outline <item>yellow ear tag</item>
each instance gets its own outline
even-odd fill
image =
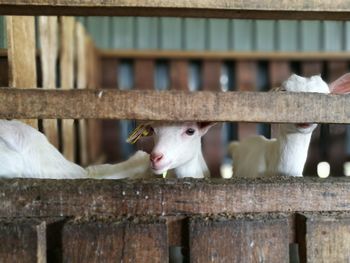
[[[148,136],[149,134],[149,126],[148,124],[144,125],[145,124],[140,124],[140,125],[136,127],[134,131],[130,134],[126,141],[127,142],[133,144],[137,142],[140,138],[144,136]]]

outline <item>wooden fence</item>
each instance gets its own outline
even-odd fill
[[[288,262],[289,258],[296,262],[348,262],[350,257],[349,251],[350,227],[350,181],[346,178],[332,178],[325,180],[306,178],[285,178],[278,177],[258,180],[189,180],[116,181],[0,179],[0,241],[0,258],[3,262],[167,262],[169,258],[169,246],[182,246],[186,259],[192,262]],[[85,75],[75,90],[71,64],[60,69],[65,79],[60,82],[60,90],[34,89],[39,86],[35,78],[35,51],[33,47],[33,17],[8,17],[10,89],[0,89],[0,114],[2,118],[63,119],[105,118],[132,119],[274,122],[294,122],[349,123],[349,96],[245,92],[224,93],[212,90],[210,84],[207,91],[195,93],[180,91],[159,93],[154,91],[131,91],[93,90],[99,78],[96,74],[98,63],[91,41],[86,38],[77,41],[91,52],[80,53],[80,61],[85,59],[86,71],[78,66],[80,75]],[[239,2],[215,1],[178,1],[174,3],[159,1],[125,1],[121,4],[117,1],[50,1],[14,1],[0,0],[0,14],[39,15],[98,14],[202,16],[223,17],[319,18],[346,19],[350,11],[346,1],[338,1],[330,3],[295,1],[291,4],[283,1],[249,1],[243,7]],[[62,37],[68,37],[60,49],[60,63],[72,63],[72,48],[69,41],[72,35],[72,27],[61,28]],[[209,63],[204,70],[208,72],[215,72],[216,64]],[[314,110],[302,110],[299,106],[302,101]],[[60,26],[71,23],[69,18],[60,18]],[[87,132],[88,141],[94,141],[96,134]],[[44,82],[47,88],[54,89],[55,85]],[[47,54],[54,56],[55,48]],[[142,67],[150,65],[146,60]]]

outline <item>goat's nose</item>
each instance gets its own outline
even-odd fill
[[[157,163],[158,162],[163,158],[163,154],[161,153],[151,153],[150,155],[150,159],[153,163]]]

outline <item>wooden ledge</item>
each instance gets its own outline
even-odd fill
[[[226,180],[222,179],[202,180],[189,179],[181,180],[164,180],[160,179],[127,181],[123,180],[46,180],[24,179],[0,179],[0,212],[3,217],[15,217],[22,216],[35,217],[74,216],[125,216],[130,215],[134,216],[153,215],[174,216],[201,214],[205,215],[210,214],[261,213],[270,212],[325,211],[350,211],[350,178],[331,178],[327,179],[301,178],[280,178],[252,180]]]
[[[169,91],[165,92],[153,91],[123,91],[106,89],[102,90],[54,90],[32,89],[16,89],[0,88],[0,118],[66,118],[70,119],[89,118],[108,118],[168,121],[236,121],[259,122],[289,122],[302,123],[306,122],[329,123],[350,123],[350,95],[330,95],[314,93],[259,92],[193,92]]]

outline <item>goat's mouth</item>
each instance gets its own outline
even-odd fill
[[[304,129],[309,128],[312,126],[312,123],[297,123],[296,126],[298,128]]]
[[[171,166],[171,161],[169,161],[161,164],[157,164],[151,163],[151,168],[155,174],[161,174],[166,171],[169,170],[170,164]]]

